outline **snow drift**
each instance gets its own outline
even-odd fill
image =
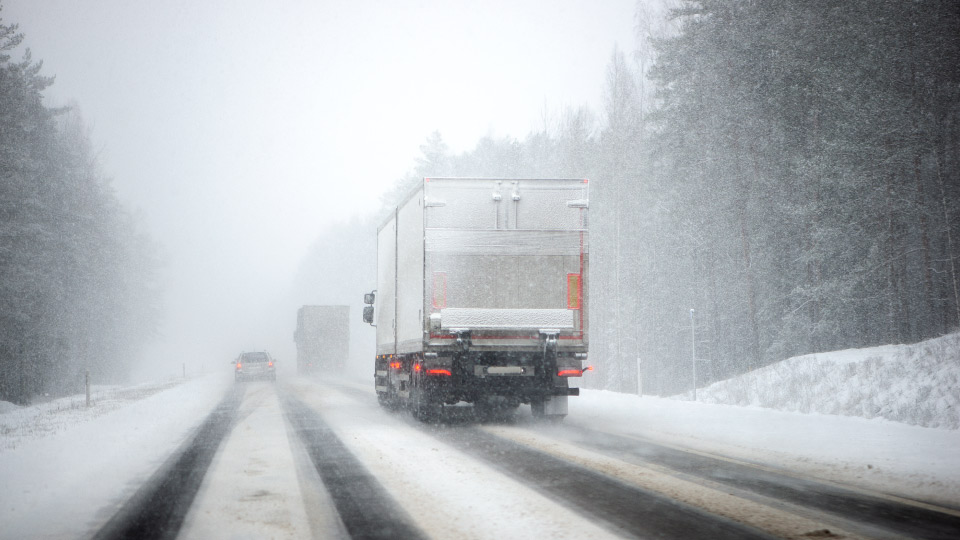
[[[708,403],[761,407],[785,411],[887,419],[892,421],[932,428],[960,429],[960,332],[910,345],[891,345],[805,355],[791,358],[732,379],[715,383],[697,391],[698,400]]]

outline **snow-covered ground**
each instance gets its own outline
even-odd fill
[[[794,471],[802,474],[909,498],[934,502],[960,509],[960,431],[913,426],[881,419],[869,419],[814,413],[780,411],[753,406],[746,407],[617,394],[612,392],[584,390],[580,398],[571,400],[570,413],[565,423],[622,434],[629,434],[682,447]]]
[[[891,345],[798,356],[698,390],[696,403],[691,394],[665,399],[618,394],[612,392],[583,390],[581,398],[571,400],[569,422],[590,427],[601,425],[616,426],[617,430],[697,449],[783,467],[823,478],[960,508],[960,347],[960,332],[912,345]]]
[[[365,465],[414,521],[430,538],[495,539],[501,540],[530,538],[533,530],[539,538],[616,538],[596,524],[567,511],[560,505],[538,492],[495,470],[490,464],[481,462],[394,417],[376,406],[371,384],[362,385],[371,397],[368,407],[356,407],[356,398],[338,390],[315,392],[311,381],[291,387],[307,404],[324,413],[324,418],[337,433],[350,433],[340,439]],[[430,500],[440,500],[443,504],[429,505]],[[507,519],[495,519],[499,516],[511,516]]]
[[[0,539],[44,538],[75,538],[98,528],[112,515],[102,511],[127,499],[192,432],[221,399],[228,384],[232,384],[232,373],[227,376],[209,376],[175,384],[142,385],[120,393],[125,396],[139,395],[142,399],[121,401],[114,392],[105,392],[86,409],[84,396],[63,399],[25,408],[3,407],[9,411],[0,415],[3,444],[0,450]]]
[[[643,397],[587,390],[571,401],[567,423],[777,467],[859,487],[960,508],[960,430],[958,426],[960,335],[953,335],[911,346],[892,346],[799,357],[698,391],[698,400]],[[102,525],[119,502],[130,496],[210,412],[233,383],[230,372],[192,379],[127,388],[103,388],[94,393],[93,406],[87,409],[83,395],[27,407],[0,404],[0,538],[71,538],[88,534]],[[237,427],[221,449],[241,448],[248,461],[215,460],[209,478],[235,479],[240,490],[243,478],[230,472],[231,468],[249,470],[254,461],[274,464],[267,471],[287,500],[295,499],[297,489],[285,463],[303,459],[281,455],[290,450],[267,448],[242,434],[276,432],[282,441],[282,416],[269,393],[243,405],[248,408],[261,402]],[[216,509],[230,507],[215,497],[197,506],[185,532],[198,536],[217,528]],[[335,415],[329,419],[337,429],[349,429],[349,418]],[[355,436],[382,438],[383,433],[359,430]],[[386,417],[381,421],[391,430],[408,433]],[[216,485],[203,493],[229,492],[230,486]],[[369,389],[373,404],[371,381],[363,380],[357,387]],[[304,469],[299,467],[297,481],[304,486]],[[402,484],[402,477],[384,481]]]

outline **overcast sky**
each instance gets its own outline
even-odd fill
[[[295,314],[266,316],[288,289],[302,257],[320,231],[348,217],[377,207],[379,194],[412,167],[424,138],[437,129],[455,153],[470,150],[483,135],[523,137],[542,126],[542,113],[586,103],[599,112],[606,68],[615,44],[632,51],[634,0],[486,0],[481,2],[336,0],[291,1],[131,0],[2,0],[4,23],[18,23],[34,56],[57,81],[46,93],[49,106],[76,102],[87,122],[103,168],[127,207],[142,214],[147,231],[165,246],[168,257],[168,314],[162,347],[175,347],[190,361],[245,348],[266,348],[290,355]]]

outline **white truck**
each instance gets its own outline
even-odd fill
[[[349,306],[341,305],[304,305],[297,312],[297,325],[294,335],[297,351],[297,366],[299,374],[308,374],[318,372],[342,372],[349,355]]]
[[[521,404],[530,404],[534,416],[562,419],[567,413],[567,397],[579,395],[579,389],[570,387],[569,378],[582,376],[588,349],[588,180],[579,179],[524,179],[424,178],[377,230],[377,290],[365,296],[364,320],[376,327],[375,389],[382,406],[408,407],[419,420],[438,419],[444,406],[465,402],[492,413],[513,411]]]

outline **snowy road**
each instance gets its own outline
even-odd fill
[[[248,383],[232,387],[208,419],[96,534],[100,538],[144,537],[169,538],[537,538],[956,538],[960,533],[960,511],[807,477],[802,474],[641,437],[603,425],[599,429],[571,418],[561,426],[536,424],[523,408],[510,422],[476,422],[469,408],[453,408],[442,425],[422,425],[405,414],[382,410],[368,385],[294,379],[278,383]]]

